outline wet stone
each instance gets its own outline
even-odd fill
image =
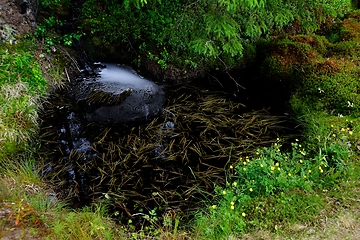
[[[137,121],[148,120],[161,113],[163,109],[163,105],[165,101],[165,94],[160,86],[138,75],[130,67],[121,67],[115,64],[110,64],[106,63],[103,68],[98,68],[95,76],[77,81],[72,88],[72,94],[82,113],[89,122],[94,122],[102,124],[127,123]]]

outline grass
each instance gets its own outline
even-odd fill
[[[259,149],[252,154],[231,153],[230,158],[236,156],[235,163],[227,168],[227,182],[225,186],[217,186],[213,198],[205,202],[206,208],[197,212],[192,220],[170,211],[161,216],[149,213],[143,221],[151,224],[137,231],[130,220],[126,226],[118,224],[108,218],[109,212],[105,201],[76,211],[67,208],[67,203],[56,198],[55,191],[39,177],[36,165],[37,157],[36,153],[37,113],[41,97],[46,95],[47,83],[42,77],[39,64],[26,48],[34,43],[25,40],[17,45],[0,45],[0,145],[0,237],[15,237],[29,238],[35,236],[45,239],[149,239],[153,238],[164,239],[336,239],[359,239],[360,213],[359,153],[360,147],[360,122],[357,113],[347,105],[337,104],[345,99],[336,99],[328,104],[319,94],[318,85],[311,86],[311,74],[303,77],[304,85],[308,95],[299,90],[292,93],[290,103],[299,122],[304,128],[303,137],[289,144],[281,138],[270,147]],[[357,88],[352,77],[341,77],[341,73],[335,75],[331,74],[321,77],[324,86],[336,84],[337,78],[342,83],[348,80]],[[336,89],[335,94],[327,93],[326,98],[347,96],[349,91],[356,104],[357,96],[354,89],[343,88],[346,90]],[[356,73],[350,62],[357,56],[352,52],[349,58],[350,68],[339,67],[331,71],[347,71],[352,76]],[[47,74],[59,79],[63,77],[57,67],[52,73],[49,67]],[[340,26],[342,34],[356,39],[347,26]],[[342,46],[331,45],[331,52]],[[316,61],[322,61],[320,56],[316,54]],[[321,53],[328,52],[323,45]],[[319,103],[310,103],[319,98]],[[333,106],[338,110],[332,114]],[[337,77],[328,82],[332,75]],[[304,64],[312,64],[311,59]],[[353,22],[356,15],[351,14]],[[332,52],[335,59],[339,56]],[[351,26],[356,26],[356,21]]]
[[[105,209],[101,205],[93,209],[85,209],[77,213],[65,208],[66,203],[58,200],[54,191],[40,179],[36,164],[36,152],[37,142],[35,138],[38,128],[37,112],[39,108],[41,98],[46,95],[47,83],[43,77],[38,63],[27,47],[35,51],[33,43],[25,40],[17,45],[0,44],[0,105],[2,110],[0,116],[0,237],[17,238],[30,238],[34,236],[50,239],[113,239],[113,235],[120,236],[122,232],[113,226],[111,222],[103,217]],[[49,70],[48,74],[59,79],[61,75],[56,75],[57,67],[53,71]]]

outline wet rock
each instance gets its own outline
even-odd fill
[[[38,10],[38,0],[15,0],[17,5],[19,9],[20,14],[21,14],[25,15],[31,27],[35,28],[36,26],[36,18]]]
[[[161,87],[154,83],[136,74],[131,68],[125,67],[120,67],[115,64],[105,64],[106,68],[99,68],[98,75],[92,79],[88,77],[77,82],[73,88],[72,93],[77,103],[83,111],[84,115],[88,121],[103,124],[124,123],[142,120],[148,120],[162,112],[165,99],[165,95]]]

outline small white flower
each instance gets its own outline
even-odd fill
[[[324,92],[325,91],[320,88],[318,88],[320,94]]]
[[[353,107],[354,104],[349,101],[347,101],[348,105],[348,107]]]

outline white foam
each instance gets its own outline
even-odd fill
[[[102,82],[111,82],[118,83],[130,86],[132,86],[134,90],[137,89],[144,89],[144,86],[152,86],[155,84],[150,81],[139,76],[139,75],[135,74],[133,70],[130,68],[124,68],[112,63],[105,63],[106,67],[107,68],[104,68],[99,72],[100,76],[97,80],[97,81]]]

